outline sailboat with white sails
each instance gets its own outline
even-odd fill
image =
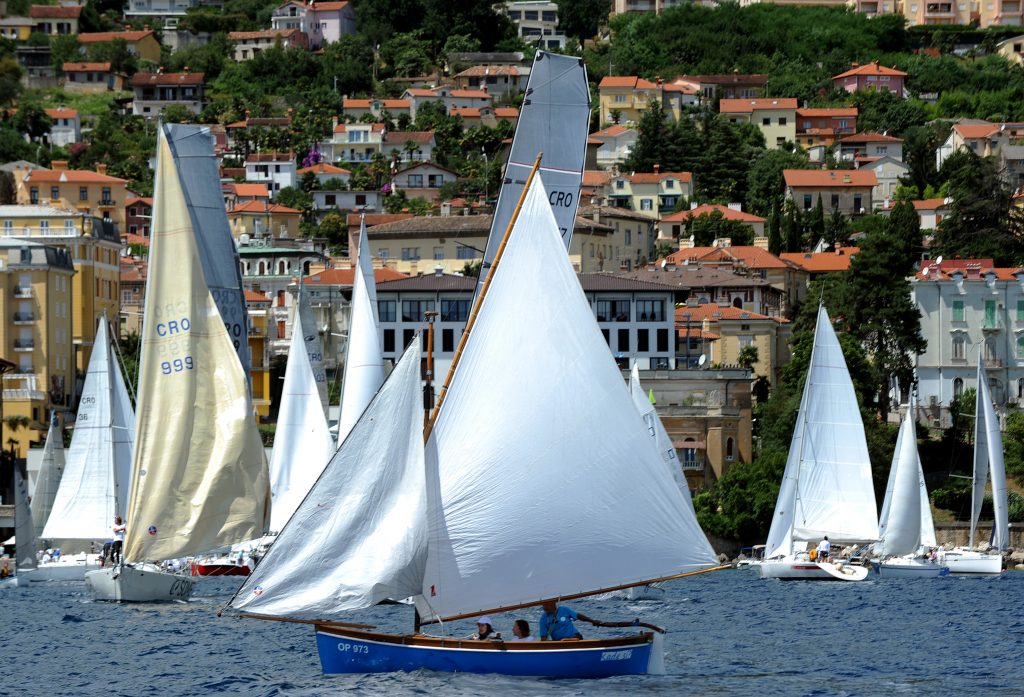
[[[190,577],[164,571],[157,564],[259,537],[267,528],[269,509],[269,475],[260,437],[257,431],[247,379],[232,336],[207,281],[200,238],[228,229],[226,223],[210,230],[203,222],[216,213],[225,218],[211,133],[204,127],[160,124],[159,130],[150,255],[138,386],[137,423],[123,563],[86,574],[86,580],[96,599],[122,601],[156,601],[188,598],[194,583]],[[233,246],[231,258],[223,263],[238,267]]]
[[[940,562],[949,567],[951,574],[1000,574],[1004,562],[999,551],[1006,549],[1009,545],[1008,502],[1003,448],[999,422],[994,410],[987,376],[982,357],[979,352],[976,390],[971,521],[968,548],[957,547],[950,550],[939,550]],[[993,549],[995,553],[976,550],[977,529],[988,481],[991,476],[991,483],[994,517],[988,549]]]
[[[869,571],[866,567],[812,560],[805,550],[807,544],[827,536],[832,544],[862,544],[878,540],[878,521],[869,456],[859,406],[842,350],[825,308],[821,305],[818,310],[812,353],[787,462],[767,542],[764,560],[759,567],[761,578],[863,581]]]
[[[912,396],[898,435],[884,501],[879,518],[880,539],[874,548],[880,559],[871,563],[881,577],[911,578],[934,577],[948,573],[948,568],[930,559],[926,554],[937,546],[935,532],[928,494],[918,452],[915,422],[915,404]]]
[[[33,526],[28,489],[28,478],[23,463],[15,462],[13,467],[15,536],[15,567],[13,580],[4,579],[4,585],[26,586],[29,581],[35,581],[34,575],[37,571],[37,541]]]
[[[112,345],[108,320],[102,314],[97,323],[97,328],[63,476],[41,536],[46,540],[102,542],[111,539],[115,516],[125,516],[131,477],[135,416],[126,386]],[[62,554],[58,561],[42,562],[36,576],[38,580],[83,580],[87,571],[100,568],[98,554]]]
[[[332,615],[371,606],[382,599],[411,597],[425,623],[444,622],[535,606],[547,599],[582,597],[700,572],[716,565],[703,534],[637,412],[568,259],[541,179],[535,176],[477,303],[424,438],[420,428],[420,347],[414,341],[275,544],[229,604],[237,611],[267,618]],[[425,669],[587,678],[663,670],[659,641],[648,631],[607,639],[507,643],[415,634],[401,636],[368,631],[374,627],[324,620],[315,622],[320,659],[327,674]]]
[[[65,454],[63,442],[63,434],[57,409],[52,412],[31,502],[34,530],[41,532],[50,515],[65,467]]]

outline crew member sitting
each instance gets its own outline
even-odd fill
[[[596,621],[565,606],[560,606],[553,600],[548,600],[542,604],[543,610],[539,622],[539,635],[542,641],[552,640],[583,639],[582,635],[575,628],[573,621],[577,619],[595,624]]]

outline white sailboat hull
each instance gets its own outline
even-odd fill
[[[805,559],[789,558],[763,561],[758,567],[761,579],[800,580],[824,580],[861,581],[865,580],[868,574],[868,568],[846,564],[835,564],[827,562],[816,562]]]
[[[95,600],[121,602],[159,602],[179,600],[188,600],[196,582],[191,577],[166,572],[151,564],[140,564],[132,566],[117,566],[89,572],[85,576],[86,583],[92,593]]]
[[[875,570],[878,575],[885,578],[932,578],[950,573],[949,567],[940,563],[919,558],[903,557],[896,557],[872,563]]]
[[[1003,564],[1002,556],[998,554],[988,554],[966,549],[955,548],[944,552],[940,552],[940,563],[948,567],[951,574],[988,574],[993,575],[1001,573]]]
[[[57,561],[41,562],[33,573],[30,580],[34,582],[49,581],[83,581],[87,572],[100,569],[99,555],[81,555],[68,558],[62,558]]]

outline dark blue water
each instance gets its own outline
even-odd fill
[[[572,604],[588,615],[608,620],[640,618],[667,627],[666,656],[668,675],[588,681],[565,681],[429,673],[326,677],[321,674],[310,626],[216,617],[216,611],[232,593],[237,579],[203,579],[192,602],[167,605],[123,605],[91,602],[83,584],[35,584],[28,589],[0,588],[0,622],[5,634],[0,694],[51,695],[176,695],[218,693],[257,695],[322,695],[349,692],[362,695],[616,695],[638,693],[662,695],[1021,695],[1024,646],[1024,572],[1007,573],[998,578],[948,578],[910,581],[880,580],[852,583],[762,581],[752,571],[724,571],[674,582],[663,601],[590,600]],[[393,631],[407,631],[411,623],[410,607],[382,606],[350,618]],[[497,629],[509,633],[512,616],[496,619]],[[615,630],[595,630],[580,624],[587,637]],[[469,624],[451,630],[461,636],[473,631]],[[535,612],[523,613],[535,625]]]

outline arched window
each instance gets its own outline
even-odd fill
[[[279,260],[277,267],[277,275],[286,275],[288,271],[287,262],[283,260]]]
[[[734,441],[731,437],[726,440],[726,461],[733,461],[735,458],[735,450]]]
[[[963,379],[958,377],[953,380],[953,394],[954,398],[958,398],[962,395],[963,391]]]
[[[1016,344],[1016,353],[1018,358],[1024,358],[1024,334],[1017,335]]]
[[[741,309],[743,308],[742,298],[738,297],[734,298],[734,299],[732,304],[734,308]]]
[[[311,260],[307,260],[302,263],[302,276],[307,276],[310,274]]]
[[[1017,396],[1018,400],[1024,399],[1024,378],[1020,378],[1017,382]]]
[[[682,457],[683,461],[682,465],[683,469],[701,469],[697,454],[696,443],[694,438],[688,437],[684,439],[682,451]]]
[[[262,275],[261,276],[266,274],[266,262],[261,260],[258,264],[258,275]]]

